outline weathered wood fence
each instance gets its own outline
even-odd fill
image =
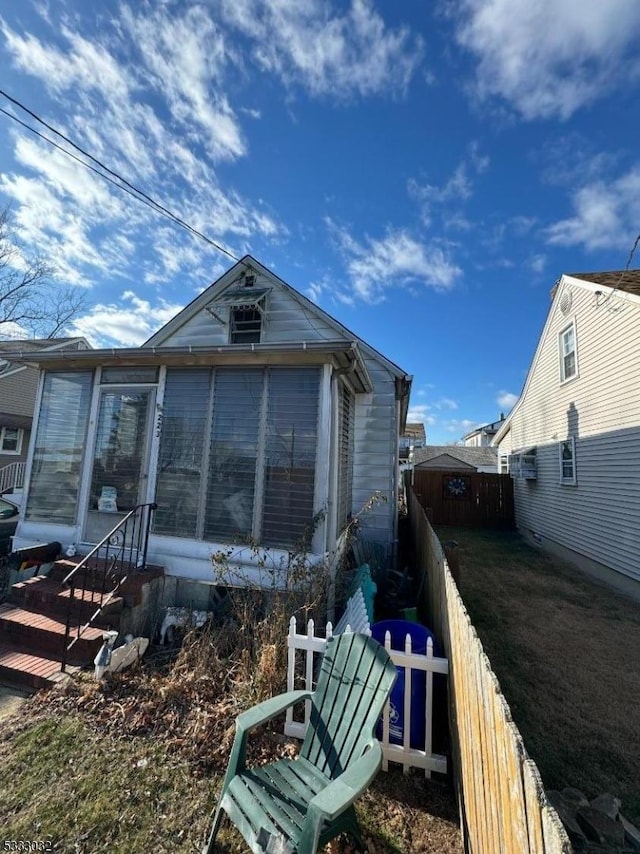
[[[382,720],[381,742],[383,753],[383,770],[387,771],[389,762],[401,764],[405,774],[412,767],[423,769],[426,777],[430,777],[432,772],[447,773],[447,761],[445,756],[433,753],[433,684],[434,674],[447,675],[448,663],[446,659],[434,656],[432,639],[428,639],[425,653],[412,652],[411,637],[407,635],[403,651],[391,649],[391,638],[387,631],[384,645],[395,665],[404,669],[404,689],[402,693],[403,710],[402,744],[391,743],[391,732],[394,694],[385,707]],[[313,690],[320,658],[326,648],[327,640],[333,636],[331,622],[326,625],[325,636],[316,636],[313,619],[308,622],[306,634],[297,632],[296,618],[292,616],[288,636],[288,659],[287,690],[302,689]],[[411,746],[413,717],[411,711],[412,697],[412,682],[415,673],[425,673],[424,722],[424,749]],[[298,738],[304,738],[311,709],[307,700],[302,719],[294,719],[294,710],[290,708],[286,712],[285,734]],[[345,630],[350,631],[351,627],[346,625]]]
[[[422,470],[417,469],[412,472],[414,490],[431,523],[437,525],[454,525],[471,527],[515,528],[513,481],[509,475],[459,471]]]
[[[417,564],[424,576],[419,613],[441,641],[450,664],[449,705],[454,767],[466,850],[474,854],[561,854],[573,850],[557,814],[547,801],[537,767],[528,756],[520,734],[512,719],[509,707],[470,619],[448,566],[441,546],[414,492],[408,487],[407,499]]]

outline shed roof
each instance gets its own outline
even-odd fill
[[[480,447],[474,447],[451,445],[443,446],[427,446],[414,450],[414,465],[418,465],[436,458],[445,454],[464,463],[474,466],[489,466],[497,464],[497,451],[495,447],[486,446]]]

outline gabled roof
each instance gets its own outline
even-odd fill
[[[632,269],[628,270],[579,273],[570,273],[566,275],[571,278],[578,279],[640,296],[640,269]]]
[[[385,365],[396,378],[406,380],[410,383],[411,377],[397,365],[326,312],[250,255],[246,255],[228,270],[215,282],[208,287],[145,342],[142,347],[158,347],[184,325],[232,285],[237,284],[240,276],[249,270],[257,271],[263,276],[272,280],[274,284],[283,288],[299,303],[307,314],[316,315],[334,328],[339,338],[358,342],[365,351]]]
[[[500,419],[494,422],[479,426],[470,431],[461,438],[465,440],[480,433],[484,433],[488,434],[497,432],[504,420],[504,414]]]
[[[31,354],[71,349],[78,350],[91,349],[91,345],[82,337],[64,337],[62,338],[38,339],[10,339],[0,340],[0,376],[16,370],[11,357],[18,353],[24,356]]]
[[[563,274],[555,284],[551,291],[552,302],[532,360],[525,381],[521,394],[500,428],[492,440],[492,446],[498,445],[510,429],[511,421],[521,405],[527,391],[545,341],[556,301],[563,286],[580,287],[597,294],[601,292],[606,301],[618,292],[628,294],[624,298],[636,302],[640,301],[640,269]]]
[[[473,466],[489,466],[496,465],[497,459],[497,452],[495,448],[488,446],[479,447],[455,446],[450,446],[428,446],[414,450],[414,466],[437,458],[441,456],[446,455],[466,464]]]

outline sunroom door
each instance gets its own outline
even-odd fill
[[[136,387],[102,388],[100,395],[88,504],[83,540],[87,543],[96,544],[112,529],[123,516],[137,505],[148,501],[148,478],[152,414],[155,400],[155,389]]]

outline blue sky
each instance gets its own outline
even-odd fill
[[[640,154],[637,147],[640,83],[640,4],[633,0],[443,0],[384,3],[371,0],[215,0],[201,2],[0,2],[0,86],[111,167],[236,255],[249,252],[414,376],[411,419],[425,421],[430,443],[454,442],[472,427],[507,412],[520,391],[548,309],[550,289],[561,273],[623,268],[640,225]],[[138,345],[228,267],[230,260],[117,190],[0,115],[0,207],[10,203],[18,236],[28,250],[51,258],[61,280],[86,289],[91,308],[72,328],[97,346]]]

